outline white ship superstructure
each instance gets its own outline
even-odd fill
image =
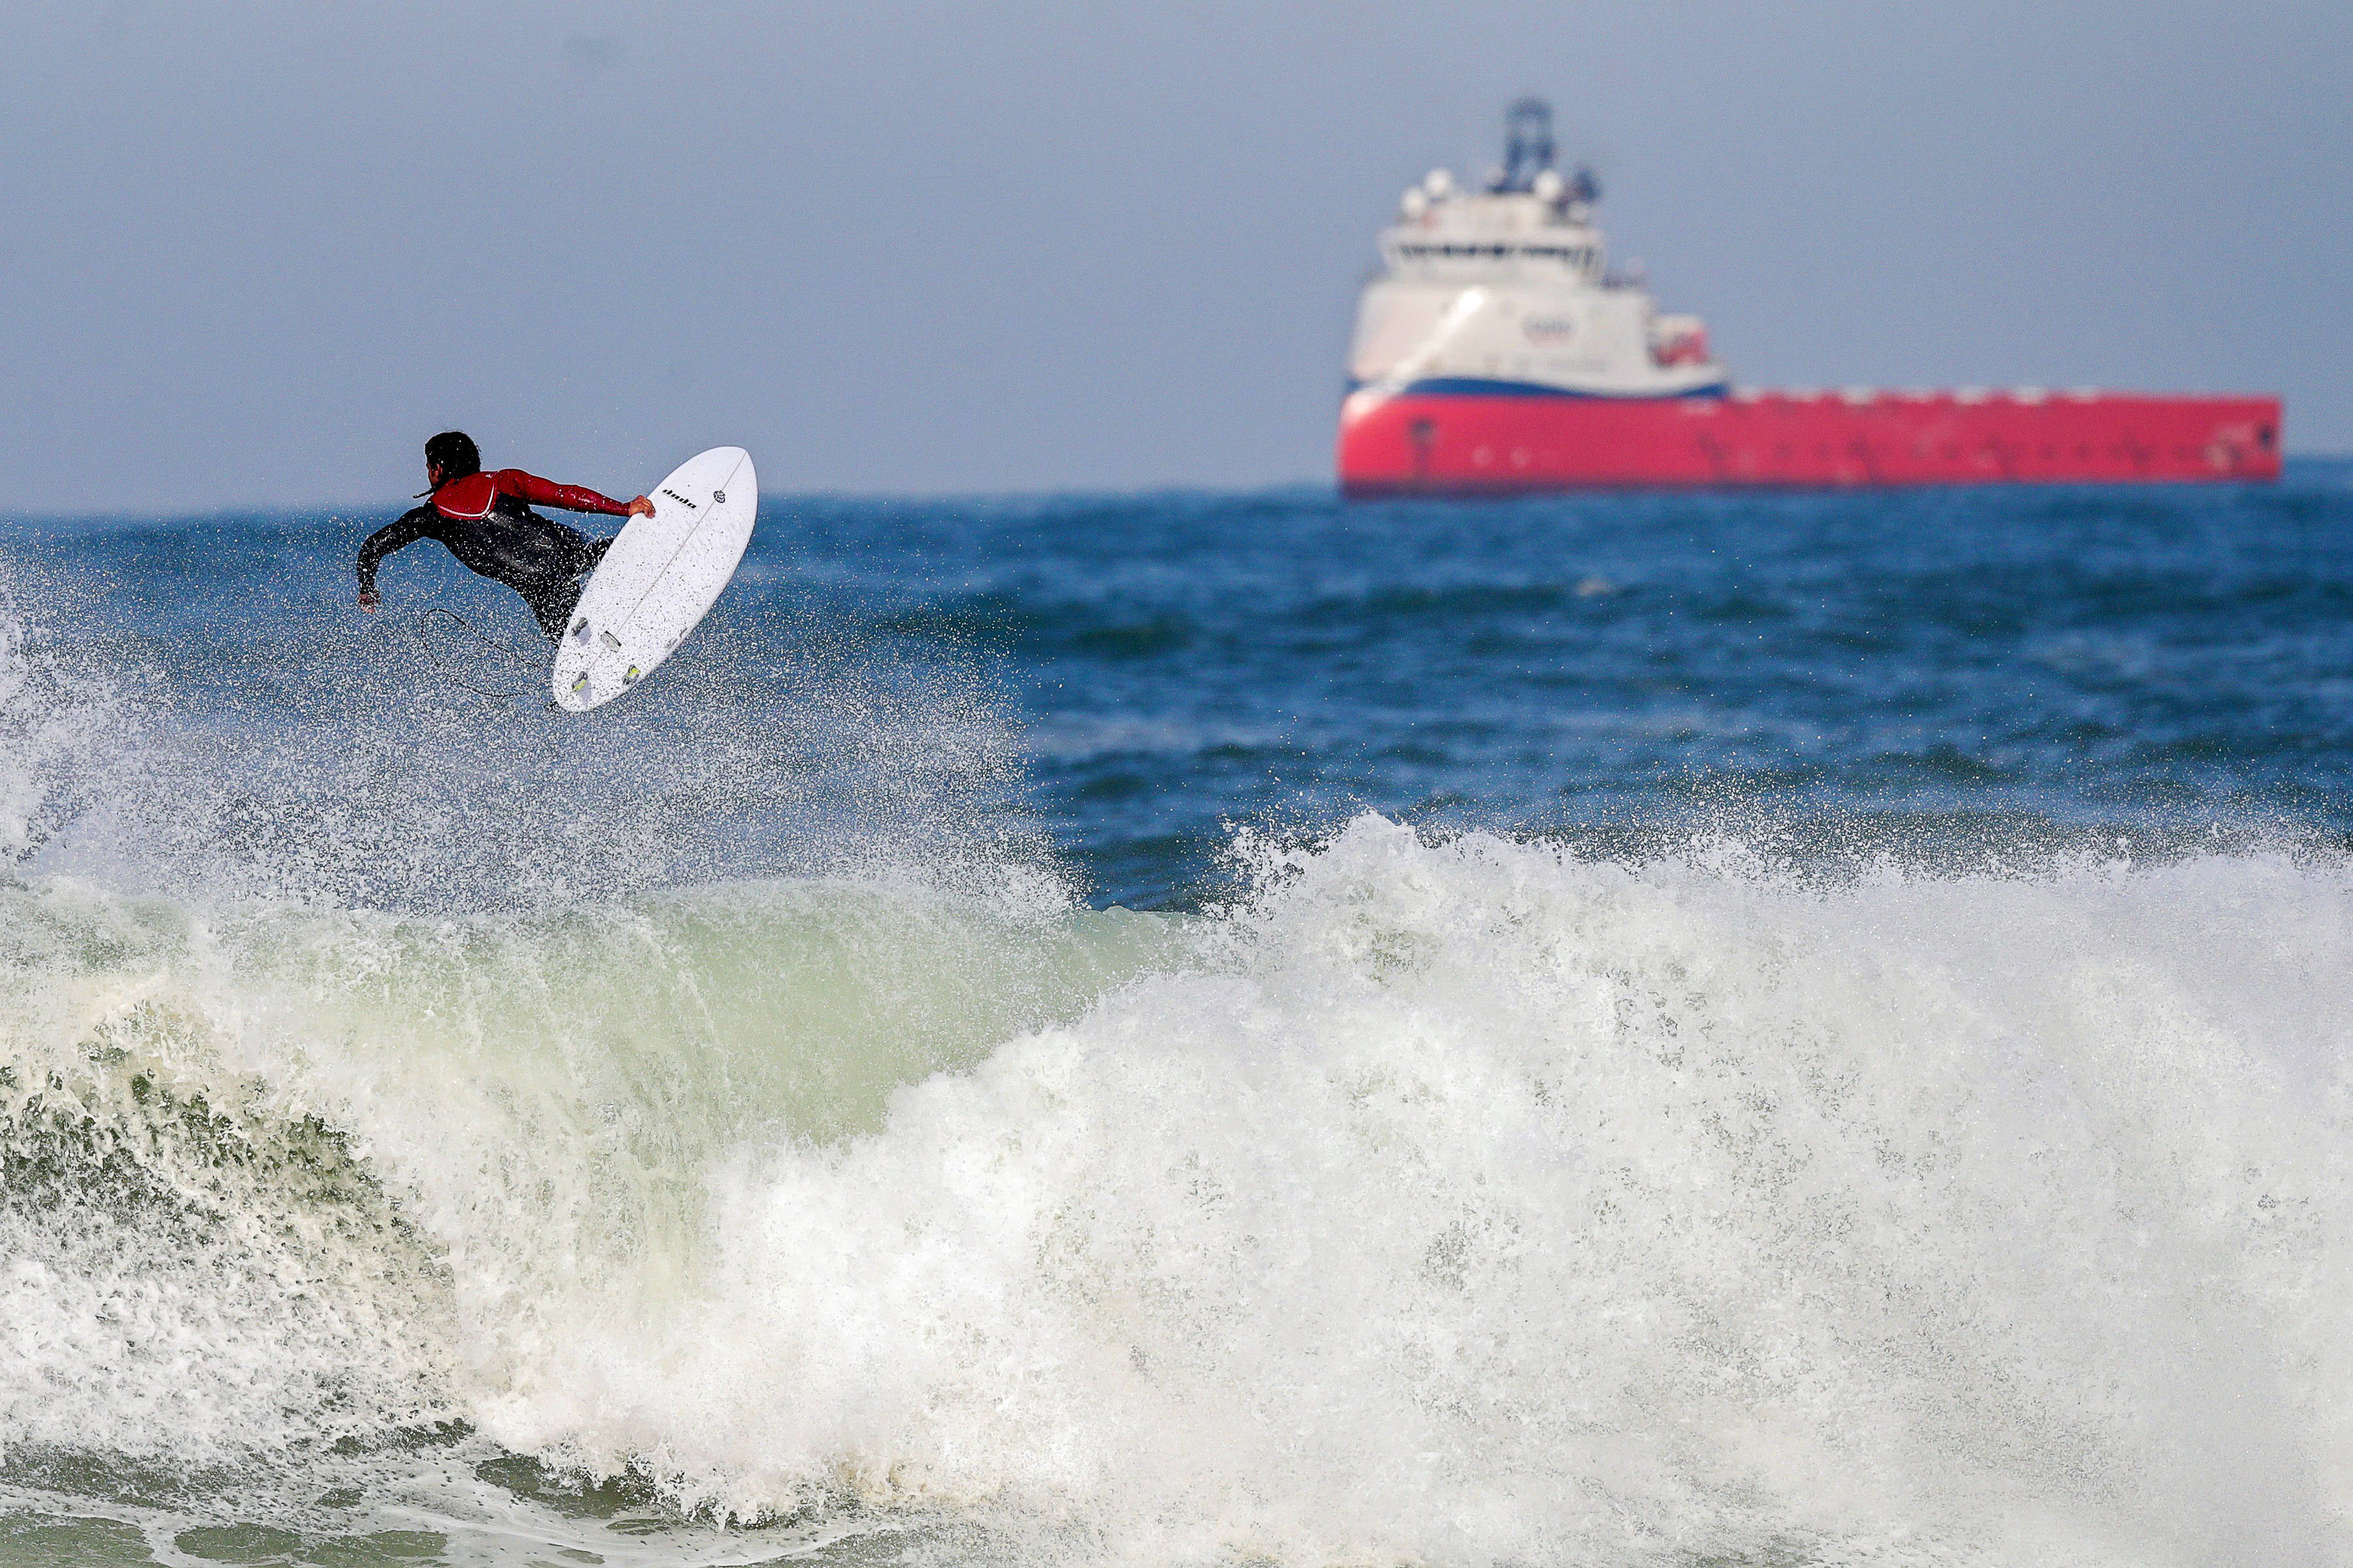
[[[1350,356],[1352,392],[1374,399],[1404,392],[1529,393],[1646,399],[1722,393],[1726,374],[1707,351],[1704,324],[1694,316],[1659,314],[1639,279],[1610,275],[1604,236],[1592,220],[1597,184],[1586,171],[1566,179],[1555,167],[1548,110],[1540,101],[1524,100],[1510,110],[1506,164],[1482,191],[1462,191],[1443,168],[1404,194],[1396,223],[1379,236],[1384,271],[1363,291]]]

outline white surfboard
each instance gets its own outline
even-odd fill
[[[551,682],[556,705],[575,713],[594,709],[635,686],[668,658],[703,617],[731,579],[749,542],[756,511],[756,473],[748,454],[738,447],[708,449],[680,467],[651,493],[655,512],[630,519],[604,556],[571,616],[558,647]]]

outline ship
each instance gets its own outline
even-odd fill
[[[1346,495],[1490,494],[1590,488],[1916,486],[1977,483],[2274,481],[2280,473],[2281,401],[2275,396],[2155,395],[2089,389],[1754,389],[1736,384],[1712,349],[1701,317],[1658,311],[1640,270],[1612,271],[1594,214],[1600,189],[1589,170],[1558,171],[1547,105],[1527,98],[1507,110],[1505,163],[1479,189],[1460,188],[1442,168],[1409,190],[1378,241],[1382,266],[1359,300],[1336,445],[1339,479]]]

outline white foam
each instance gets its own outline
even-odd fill
[[[850,1493],[995,1525],[1079,1521],[1094,1551],[1166,1560],[1262,1552],[1285,1561],[1580,1559],[1800,1549],[1831,1562],[1910,1540],[1933,1561],[2327,1560],[2348,1544],[2347,1142],[2338,1052],[2353,900],[2344,868],[2253,858],[1943,881],[1890,874],[1826,889],[1775,879],[1727,852],[1634,871],[1475,837],[1436,847],[1371,818],[1272,873],[1261,896],[1072,1017],[898,1089],[879,1129],[811,1141],[757,1125],[779,1064],[828,1048],[822,1029],[719,1048],[690,1013],[638,1041],[496,1031],[545,1026],[466,933],[396,975],[441,974],[430,1006],[409,995],[397,1038],[348,1013],[340,1041],[250,1008],[244,1050],[290,1049],[281,1070],[355,1133],[447,1263],[459,1324],[450,1397],[500,1442],[601,1466],[649,1466],[688,1503],[756,1514]],[[884,1016],[919,1018],[944,965],[893,961],[887,921],[857,963]],[[638,995],[712,998],[713,958],[651,942],[642,951],[688,966]]]

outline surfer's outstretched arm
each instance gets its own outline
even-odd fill
[[[430,503],[411,510],[395,521],[375,531],[361,544],[356,562],[360,608],[373,612],[380,602],[375,584],[377,568],[384,557],[433,534],[438,513]]]
[[[650,515],[655,509],[649,500],[642,496],[624,503],[584,487],[559,484],[518,469],[505,469],[491,476],[498,492],[516,496],[528,503],[550,506],[564,510],[621,516]]]

